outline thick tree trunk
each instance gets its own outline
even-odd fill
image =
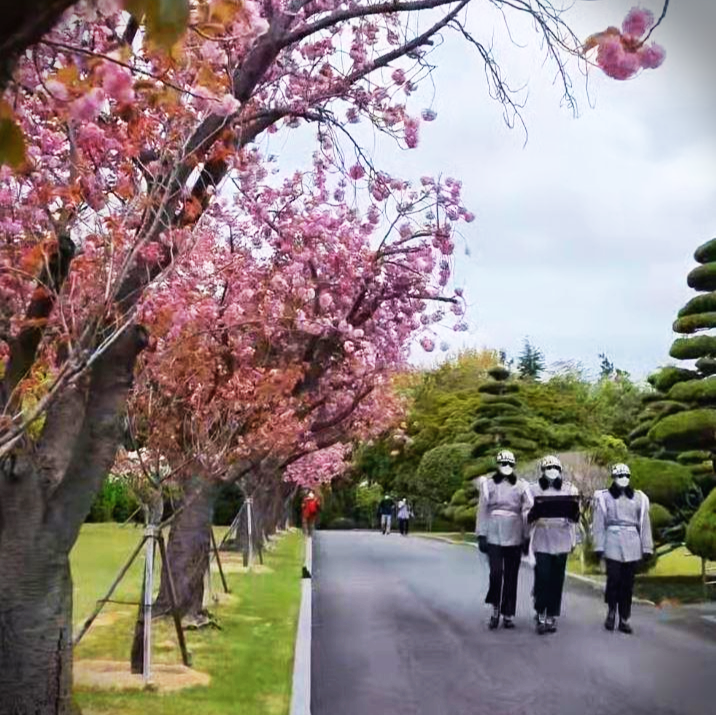
[[[113,348],[98,359],[90,371],[64,390],[47,413],[42,435],[34,445],[0,461],[0,715],[68,715],[74,711],[71,701],[72,679],[72,585],[68,558],[94,498],[114,460],[120,435],[119,413],[125,403],[137,354],[147,342],[144,330],[129,329],[115,341]]]
[[[0,589],[0,715],[67,715],[74,712],[71,699],[72,671],[72,583],[67,555],[47,552],[40,558],[34,548],[32,534],[22,529],[13,551],[4,549],[0,561],[1,584]],[[26,544],[18,543],[26,539]]]
[[[211,544],[210,539],[210,531],[218,489],[217,485],[209,484],[198,478],[194,478],[186,487],[183,502],[186,506],[172,523],[168,543],[168,563],[172,571],[180,615],[184,617],[194,618],[203,615],[204,577],[208,568]],[[160,589],[155,611],[157,616],[169,614],[171,607],[168,580],[166,570],[168,565],[163,563]]]

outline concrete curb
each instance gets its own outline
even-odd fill
[[[301,586],[301,598],[295,646],[290,715],[310,715],[311,697],[311,654],[312,632],[312,583],[311,579],[312,569],[312,537],[307,537],[305,541],[305,553]]]

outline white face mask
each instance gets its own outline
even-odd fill
[[[625,488],[629,485],[630,479],[628,476],[621,476],[623,477],[618,477],[614,480],[616,485],[621,489]]]
[[[556,468],[549,468],[544,471],[544,475],[548,480],[552,481],[559,477],[561,474],[560,470]]]
[[[514,468],[510,465],[501,465],[498,467],[498,471],[501,475],[505,476],[509,476],[513,474],[514,470]]]

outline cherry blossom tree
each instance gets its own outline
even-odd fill
[[[46,3],[49,12],[33,18],[21,9],[0,36],[1,80],[0,120],[5,166],[0,167],[0,499],[0,709],[16,713],[68,713],[71,707],[71,580],[68,555],[94,497],[113,462],[122,434],[122,420],[138,357],[155,339],[139,320],[140,310],[150,324],[152,299],[171,281],[181,281],[181,259],[190,255],[203,264],[218,259],[206,235],[239,221],[226,204],[228,193],[250,224],[266,207],[242,189],[268,169],[252,144],[265,132],[287,131],[304,122],[320,128],[322,150],[330,153],[332,137],[349,134],[352,123],[363,120],[410,149],[418,143],[420,122],[434,119],[432,112],[408,105],[418,83],[430,74],[429,54],[438,39],[458,36],[475,48],[496,97],[509,107],[518,109],[489,47],[471,33],[464,16],[470,0],[407,0],[349,3],[332,0],[276,0],[272,2],[191,0],[184,38],[171,48],[157,43],[151,4],[105,2],[76,4],[50,32],[62,3]],[[509,15],[529,14],[570,93],[564,59],[582,51],[558,9],[548,1],[496,3]],[[337,335],[313,335],[311,366],[298,380],[312,395],[324,376],[324,358],[355,343],[336,327]],[[357,144],[345,170],[352,181],[363,182],[377,195],[398,190],[370,166],[366,153]],[[253,270],[278,270],[247,259],[247,273],[235,275],[229,293],[254,286]],[[367,288],[352,318],[357,321],[383,307]],[[396,335],[413,331],[410,314],[401,310],[387,323]],[[316,241],[314,266],[326,273],[335,258]],[[270,232],[286,213],[262,215],[269,251],[277,252]],[[217,465],[239,457],[244,444],[227,440],[235,456],[213,451]],[[231,429],[231,421],[206,419],[199,422],[213,440],[212,426]],[[337,295],[315,295],[320,309],[328,310]],[[421,300],[407,284],[404,300],[406,309]],[[438,282],[448,283],[448,274],[437,265]],[[238,377],[226,389],[241,389],[243,377]],[[431,239],[448,247],[450,234]],[[121,7],[144,9],[142,15],[123,12]],[[272,344],[251,346],[271,355]],[[271,433],[251,432],[257,443]],[[424,334],[424,346],[430,350],[435,340]]]

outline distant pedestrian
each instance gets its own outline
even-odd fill
[[[540,463],[541,475],[538,481],[529,486],[533,504],[527,518],[530,529],[531,548],[535,558],[534,581],[534,605],[537,623],[536,627],[539,634],[551,633],[557,631],[557,619],[561,612],[561,604],[567,559],[576,544],[576,523],[579,517],[578,491],[575,486],[563,479],[561,462],[556,456],[545,456]]]
[[[391,526],[393,515],[395,508],[395,504],[393,499],[390,495],[386,494],[379,503],[378,512],[380,519],[381,530],[384,535],[389,535],[391,530]]]
[[[397,515],[400,534],[404,536],[407,536],[409,532],[409,523],[410,519],[413,515],[412,510],[406,498],[402,498],[398,503]]]
[[[526,516],[532,505],[531,498],[527,482],[515,474],[516,459],[511,451],[503,450],[497,454],[497,470],[493,476],[481,478],[476,530],[480,552],[488,554],[490,569],[489,589],[485,601],[494,607],[489,623],[491,629],[497,628],[502,614],[504,628],[514,628],[514,618],[516,607],[518,579],[522,553],[527,553],[528,543]]]
[[[607,489],[596,492],[592,526],[594,547],[597,557],[605,559],[607,575],[605,598],[608,607],[605,628],[610,631],[614,631],[617,612],[619,616],[619,631],[632,634],[630,620],[635,574],[639,561],[650,561],[654,551],[649,512],[649,499],[642,491],[633,489],[630,485],[630,468],[624,464],[617,464],[612,469],[612,485]]]
[[[314,532],[316,522],[320,509],[320,502],[313,491],[309,491],[303,501],[302,508],[303,533],[308,536],[312,536]]]

